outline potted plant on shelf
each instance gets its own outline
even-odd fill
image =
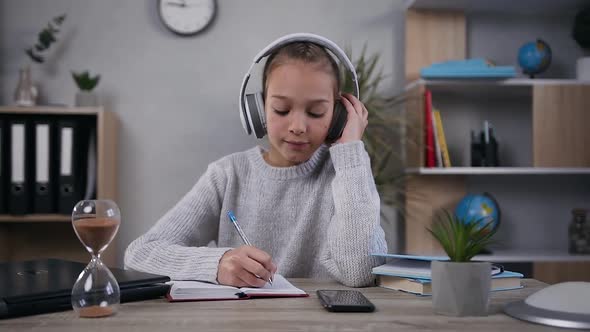
[[[590,54],[588,54],[590,51],[590,6],[580,11],[575,17],[572,35],[574,39],[582,49],[586,51],[586,56],[580,57],[577,61],[576,69],[577,73],[577,79],[579,80],[590,81]]]
[[[445,210],[428,230],[440,244],[449,257],[451,261],[433,261],[431,265],[433,302],[434,311],[439,314],[457,316],[483,316],[487,315],[491,282],[491,262],[475,262],[470,260],[492,242],[491,238],[495,233],[497,229],[494,225],[494,220],[485,219],[479,220],[464,220]]]
[[[398,217],[398,212],[403,213],[403,168],[404,170],[401,147],[402,131],[404,121],[403,112],[403,99],[397,97],[392,93],[383,92],[384,87],[382,85],[386,77],[381,69],[376,68],[380,59],[380,54],[367,54],[367,45],[365,44],[358,58],[352,61],[350,48],[345,51],[348,57],[353,63],[356,70],[358,80],[360,99],[366,107],[368,112],[368,125],[362,138],[371,161],[371,165],[375,183],[381,199],[381,223],[386,235],[389,252],[398,252],[401,248],[401,224]],[[351,73],[347,70],[342,70],[341,75],[343,84],[341,91],[353,91]]]
[[[76,93],[75,100],[75,106],[99,106],[98,98],[92,91],[97,85],[100,79],[100,75],[92,76],[90,75],[89,71],[86,71],[77,73],[72,70],[72,76],[76,84],[80,90]]]
[[[59,27],[63,24],[67,15],[63,14],[53,18],[47,25],[47,26],[38,33],[37,40],[35,44],[25,50],[25,53],[30,60],[34,63],[45,63],[46,55],[53,43],[57,42],[57,35],[59,31]],[[38,96],[39,95],[37,87],[32,83],[30,64],[27,64],[19,70],[19,80],[14,95],[14,101],[17,106],[32,106],[36,105]]]

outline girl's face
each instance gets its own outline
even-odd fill
[[[318,148],[324,143],[331,122],[334,105],[334,90],[335,78],[325,70],[319,68],[317,64],[307,63],[297,60],[291,60],[274,68],[268,76],[265,100],[265,110],[267,122],[267,132],[271,147],[267,156],[267,162],[273,166],[280,167],[293,166],[307,161]]]

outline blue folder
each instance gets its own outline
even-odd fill
[[[458,78],[511,78],[516,76],[514,66],[497,66],[485,59],[481,58],[476,58],[474,59],[444,61],[446,62],[434,63],[427,67],[422,68],[420,72],[422,78],[427,79],[440,79],[445,78],[449,79]]]

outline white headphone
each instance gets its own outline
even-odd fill
[[[272,42],[258,53],[254,58],[253,62],[245,75],[241,85],[239,98],[240,118],[244,129],[249,136],[253,131],[257,138],[262,138],[266,133],[266,122],[264,108],[264,103],[262,92],[258,92],[251,94],[245,94],[246,87],[250,77],[254,65],[258,63],[265,57],[271,54],[278,49],[287,44],[295,42],[310,42],[321,46],[328,50],[338,58],[339,62],[345,66],[352,76],[355,96],[360,99],[356,70],[353,65],[344,52],[335,43],[328,39],[318,35],[307,33],[295,33],[283,36]],[[332,124],[328,134],[328,140],[335,140],[340,136],[346,122],[347,113],[343,105],[336,101]]]

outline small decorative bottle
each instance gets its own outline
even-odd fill
[[[17,106],[23,106],[27,107],[36,105],[38,93],[37,89],[34,85],[32,81],[30,71],[30,66],[23,67],[19,71],[19,81],[16,89],[14,95],[14,101]]]
[[[590,254],[590,224],[586,220],[586,209],[572,209],[572,221],[569,226],[569,252],[573,254]]]

